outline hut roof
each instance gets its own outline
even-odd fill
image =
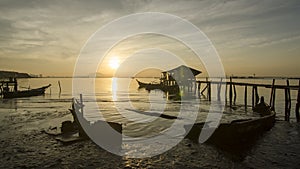
[[[180,66],[175,68],[167,71],[162,72],[164,73],[166,72],[173,73],[174,73],[180,70],[186,70],[190,69],[190,70],[193,74],[195,76],[201,73],[202,73],[202,72],[193,68],[185,66],[186,65],[182,65]]]

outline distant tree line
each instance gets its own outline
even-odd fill
[[[30,78],[33,76],[31,76],[27,73],[22,73],[11,71],[1,71],[0,69],[0,78],[11,78],[9,77],[16,78]]]

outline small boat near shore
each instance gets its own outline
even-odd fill
[[[14,98],[27,97],[43,95],[46,92],[44,91],[52,85],[50,83],[49,85],[38,88],[28,90],[16,91],[3,91],[3,98],[5,99],[10,98]]]
[[[51,84],[44,86],[43,86],[39,88],[24,90],[18,90],[18,83],[16,79],[17,78],[9,78],[9,80],[5,81],[1,81],[0,90],[2,92],[0,92],[4,99],[10,98],[14,98],[27,97],[43,95],[45,92],[45,90],[51,86]]]
[[[75,142],[89,139],[93,141],[98,145],[100,139],[101,145],[103,145],[107,148],[111,148],[112,150],[119,151],[121,150],[122,140],[122,124],[118,123],[99,120],[93,123],[89,121],[84,117],[82,97],[81,96],[80,102],[74,98],[72,102],[72,108],[68,110],[70,111],[73,117],[73,121],[63,121],[61,127],[54,127],[44,131],[47,134],[55,137],[56,140],[61,142],[64,144],[70,144]],[[109,129],[108,128],[115,132],[109,132],[105,129]]]
[[[176,85],[169,86],[158,83],[144,83],[136,79],[137,83],[138,81],[139,87],[140,88],[144,88],[149,91],[159,89],[157,90],[162,90],[164,92],[178,93],[179,91],[179,87],[180,86]]]
[[[216,128],[214,132],[211,136],[206,142],[209,143],[224,147],[236,146],[242,145],[246,143],[256,139],[260,135],[266,131],[270,130],[274,126],[275,120],[275,112],[270,110],[270,113],[261,117],[246,119],[234,120],[229,123],[222,123]],[[185,137],[193,141],[198,142],[199,137],[201,132],[209,131],[214,128],[210,127],[204,123],[197,123],[189,125],[184,126],[186,131],[190,130]]]

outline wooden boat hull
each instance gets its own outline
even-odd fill
[[[78,132],[80,137],[84,138],[88,138],[95,142],[96,144],[100,143],[98,139],[101,135],[101,145],[105,147],[115,151],[118,152],[121,150],[122,142],[122,124],[118,123],[112,122],[103,121],[99,120],[91,124],[89,121],[84,118],[83,111],[83,106],[82,99],[80,103],[75,100],[74,98],[72,105],[72,109],[70,109],[71,114],[72,113],[74,120],[74,122],[77,126]],[[106,130],[108,127],[114,129],[116,133],[112,132],[109,132]]]
[[[49,85],[41,87],[41,88],[34,89],[28,90],[19,91],[15,92],[3,92],[3,98],[15,98],[26,97],[37,96],[42,95],[44,94],[46,89],[51,86],[50,83]]]
[[[95,138],[99,138],[101,135],[101,143],[103,143],[98,145],[100,145],[115,151],[118,152],[122,149],[122,124],[113,122],[108,122],[99,120],[91,124],[88,120],[86,120],[83,114],[83,106],[84,106],[82,102],[79,103],[77,100],[73,99],[72,104],[72,109],[69,109],[73,117],[73,122],[69,121],[63,121],[61,127],[56,127],[52,129],[46,130],[44,132],[49,135],[54,136],[56,140],[61,142],[64,144],[71,144],[75,142],[89,139],[93,141],[98,144],[99,143]],[[113,134],[102,129],[108,127],[107,124],[119,134]]]
[[[264,132],[271,129],[273,126],[275,122],[275,112],[272,111],[271,114],[260,118],[254,119],[236,120],[229,123],[220,124],[216,129],[209,139],[206,142],[224,146],[224,145],[231,146],[241,145],[256,138]],[[205,132],[205,130],[210,130],[211,128],[204,126],[204,123],[197,123],[192,126],[190,125],[186,125],[185,128],[186,130],[191,127],[191,129],[187,135],[186,134],[186,138],[188,138],[194,141],[198,142],[198,137],[199,139],[200,132]]]
[[[144,83],[137,80],[136,80],[138,83],[139,84],[139,88],[144,88],[149,91],[159,89],[157,90],[162,90],[164,92],[179,93],[179,87],[178,85],[174,85],[170,86],[160,84],[150,83]]]

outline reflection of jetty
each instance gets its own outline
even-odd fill
[[[212,84],[217,85],[217,99],[219,100],[222,98],[220,97],[221,89],[222,85],[225,85],[225,95],[226,103],[228,98],[230,107],[236,102],[237,93],[236,92],[236,86],[240,86],[244,87],[244,104],[246,109],[247,107],[247,97],[248,99],[247,89],[248,87],[252,87],[252,108],[253,108],[258,104],[259,100],[258,87],[271,88],[270,105],[272,110],[275,110],[275,102],[276,90],[284,90],[285,92],[285,120],[288,121],[290,120],[291,102],[291,97],[290,90],[298,90],[297,100],[296,107],[296,118],[299,123],[300,121],[299,111],[300,103],[300,79],[299,81],[299,85],[297,86],[293,86],[289,84],[289,80],[286,80],[286,85],[277,85],[275,84],[275,80],[274,78],[272,84],[261,84],[251,83],[233,82],[231,77],[229,82],[225,82],[221,80],[219,81],[209,81],[207,78],[206,81],[197,81],[195,87],[196,89],[197,87],[198,92],[202,94],[206,91],[208,100],[211,100],[211,88]],[[201,91],[201,84],[205,84],[205,86]],[[229,98],[226,96],[229,95]],[[229,91],[228,89],[229,86]]]
[[[137,81],[139,85],[140,88],[144,88],[149,91],[152,90],[159,89],[165,92],[175,93],[179,93],[180,90],[185,90],[187,87],[188,91],[192,91],[193,87],[194,85],[195,87],[196,81],[195,76],[201,73],[201,71],[182,65],[178,67],[161,73],[160,82],[158,83],[144,83],[138,80]]]
[[[16,78],[11,78],[7,81],[1,81],[0,92],[1,90],[1,95],[3,95],[3,98],[12,98],[27,97],[43,95],[44,94],[46,89],[52,85],[50,83],[49,85],[34,89],[22,90],[23,91],[18,90],[18,84]]]

